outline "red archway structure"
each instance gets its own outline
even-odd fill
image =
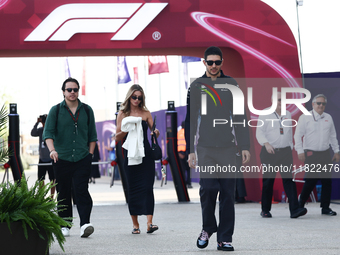
[[[298,58],[297,46],[293,35],[289,27],[279,14],[266,4],[259,0],[158,0],[153,1],[145,0],[60,0],[56,1],[34,0],[1,0],[0,5],[0,57],[75,56],[117,56],[140,55],[181,55],[202,57],[204,49],[212,45],[219,46],[223,50],[225,61],[223,69],[225,73],[236,78],[279,78],[288,81],[283,86],[290,86],[301,87],[300,82],[289,82],[289,80],[301,77]],[[271,90],[271,85],[262,87],[254,92],[254,104],[258,110],[270,106]],[[247,186],[253,191],[249,193],[249,199],[260,200],[260,179],[247,179]],[[252,154],[255,155],[251,164],[258,164],[259,146],[252,131]],[[250,84],[241,84],[241,88],[246,96],[246,88]]]

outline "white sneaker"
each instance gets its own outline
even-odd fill
[[[62,227],[61,230],[62,233],[64,237],[70,236],[70,229],[66,227]]]
[[[94,231],[94,228],[92,224],[90,223],[86,224],[85,224],[81,226],[80,231],[80,237],[86,237],[90,236]]]

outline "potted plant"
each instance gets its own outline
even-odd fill
[[[32,187],[28,187],[26,179],[23,174],[21,181],[16,183],[4,183],[0,184],[0,226],[1,254],[32,254],[36,255],[49,253],[49,248],[56,238],[63,251],[63,245],[65,238],[61,231],[61,226],[70,226],[70,223],[58,216],[58,211],[63,209],[58,207],[56,199],[51,199],[49,195],[52,184],[42,186],[38,180]],[[3,129],[3,126],[7,123],[6,118],[3,118],[5,111],[3,107],[0,111],[0,133]],[[0,148],[0,163],[4,162],[8,156],[8,150],[5,154],[3,148]]]

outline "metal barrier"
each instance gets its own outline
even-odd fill
[[[114,166],[117,164],[116,161],[105,161],[103,162],[92,162],[92,166],[93,165],[110,164],[111,166],[112,175],[112,179],[110,183],[110,187],[112,187],[114,183]],[[5,175],[4,173],[3,179],[1,183],[5,183],[4,182],[7,175],[7,185],[9,182],[9,173],[8,169],[10,168],[10,164],[8,163],[4,163],[6,164],[0,164],[0,168],[2,166],[4,166],[5,170]],[[29,166],[47,166],[52,165],[52,162],[48,163],[43,163],[33,164],[29,164]]]
[[[4,181],[7,175],[7,187],[8,189],[9,178],[9,174],[8,170],[10,166],[9,163],[4,163],[6,164],[0,164],[0,168],[2,166],[4,166],[5,170],[5,175],[4,173],[3,179],[1,183],[1,184],[5,182]]]
[[[29,166],[43,166],[52,165],[52,161],[51,163],[43,163],[33,164],[29,164]],[[103,162],[92,162],[92,165],[109,164],[112,164],[112,161],[107,161]]]

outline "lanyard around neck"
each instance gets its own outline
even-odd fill
[[[314,114],[314,111],[312,111],[313,118],[315,122],[318,122],[319,118],[317,121]],[[325,117],[320,115],[320,119],[324,118]]]
[[[68,111],[74,122],[74,124],[76,131],[76,135],[78,133],[77,130],[77,124],[79,116],[80,110],[78,112],[76,118],[74,116],[68,107],[65,108],[68,110]]]
[[[277,118],[278,119],[279,119],[280,128],[282,128],[281,119],[275,111],[274,113]]]

